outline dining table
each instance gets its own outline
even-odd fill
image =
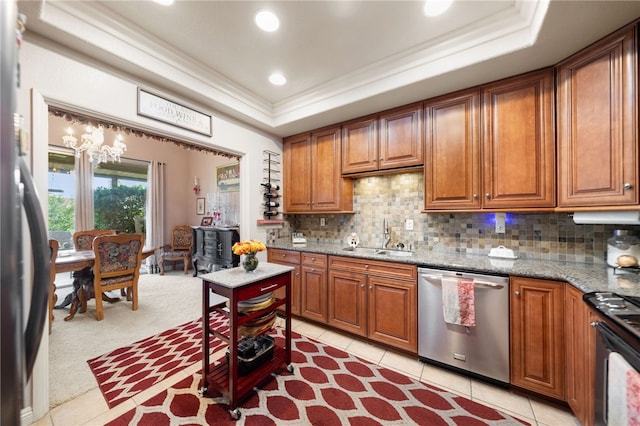
[[[95,255],[93,250],[63,250],[58,252],[54,265],[56,274],[64,272],[78,272],[88,268],[92,268],[95,262]],[[71,305],[69,313],[64,319],[66,321],[72,320],[80,307],[80,313],[86,312],[86,303],[90,296],[87,292],[87,289],[82,284],[82,279],[76,278],[73,282],[73,289],[68,297],[70,301],[65,300],[61,306]],[[156,248],[152,247],[143,247],[142,252],[142,259],[145,259],[155,253]],[[112,303],[120,299],[118,298],[113,298],[103,294],[103,300]],[[52,283],[51,289],[55,289],[55,283]]]

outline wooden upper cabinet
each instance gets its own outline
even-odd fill
[[[425,113],[425,205],[426,209],[476,209],[481,207],[480,190],[480,152],[479,137],[480,97],[478,88],[441,97],[425,103],[424,109]]]
[[[283,182],[284,210],[287,212],[305,212],[310,210],[311,206],[311,175],[310,171],[311,165],[311,136],[307,133],[286,138],[283,142]]]
[[[423,111],[422,102],[387,111],[380,114],[378,118],[379,126],[378,136],[379,144],[379,161],[378,168],[382,170],[414,166],[420,166],[424,165],[423,144]]]
[[[312,186],[311,195],[311,210],[326,212],[335,211],[352,210],[352,181],[348,179],[343,179],[341,175],[341,144],[340,125],[311,133],[311,182]]]
[[[555,147],[553,107],[554,79],[553,69],[549,68],[503,80],[483,87],[483,142],[484,182],[483,207],[488,208],[535,208],[555,206]]]
[[[352,210],[353,202],[352,181],[341,177],[340,157],[341,141],[339,125],[305,134],[297,135],[283,140],[283,185],[285,213],[343,212]]]
[[[356,119],[342,124],[342,173],[345,174],[374,171],[378,169],[378,163],[377,116],[375,115]]]
[[[426,210],[495,209],[524,209],[553,208],[555,204],[555,147],[553,109],[553,69],[545,69],[503,80],[487,85],[434,99],[425,103],[425,206]]]
[[[616,206],[639,204],[638,194],[637,103],[637,61],[636,26],[627,26],[560,63],[557,68],[558,102],[558,137],[559,171],[558,205],[562,207]]]
[[[411,167],[419,167],[424,164],[423,143],[423,114],[422,103],[417,103],[386,111],[379,114],[359,118],[342,124],[342,174],[348,175],[362,173],[372,174],[376,172]]]

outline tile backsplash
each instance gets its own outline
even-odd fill
[[[400,174],[354,179],[354,214],[300,215],[285,215],[285,226],[273,236],[288,240],[292,231],[303,232],[309,241],[339,243],[346,245],[346,238],[353,232],[357,233],[361,246],[380,247],[383,241],[383,220],[387,220],[392,239],[387,247],[391,248],[400,242],[407,248],[420,248],[443,252],[486,255],[492,247],[502,245],[513,250],[521,258],[548,260],[562,260],[585,263],[606,263],[606,252],[607,240],[612,234],[614,229],[628,229],[640,236],[640,226],[594,225],[576,225],[568,213],[507,213],[505,234],[495,233],[495,215],[490,213],[428,214],[422,213],[424,202],[424,182],[422,172]],[[406,219],[413,220],[413,230],[405,230]],[[324,218],[325,226],[320,226],[321,218]]]

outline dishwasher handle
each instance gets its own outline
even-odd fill
[[[477,280],[473,279],[474,287],[494,289],[498,290],[504,288],[504,285],[500,284],[493,283],[486,281]],[[424,279],[429,280],[441,281],[445,277],[442,275],[420,274]]]

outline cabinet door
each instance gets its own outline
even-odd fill
[[[301,316],[324,323],[327,321],[327,273],[326,269],[320,269],[315,267],[305,266],[301,266]]]
[[[581,206],[608,206],[639,203],[638,193],[637,108],[637,64],[635,27],[631,26],[617,32],[566,60],[558,66],[558,97],[559,207]]]
[[[586,395],[584,405],[584,419],[579,419],[584,426],[591,426],[595,424],[595,404],[596,404],[594,392],[588,391],[595,388],[596,354],[597,330],[589,324],[602,320],[598,315],[590,309],[587,309],[586,319],[588,326],[585,332],[585,345],[584,350],[586,354],[586,364],[584,368]]]
[[[272,261],[271,260],[268,262],[294,267],[291,277],[291,298],[290,302],[291,306],[291,311],[292,315],[300,315],[300,294],[301,278],[300,265],[288,264],[284,262]],[[279,288],[274,291],[274,295],[278,298],[283,298],[286,296],[286,292],[285,288]],[[286,308],[283,306],[278,309],[284,312]]]
[[[384,112],[379,115],[379,159],[378,168],[381,170],[414,166],[420,166],[424,164],[423,145],[423,112],[422,103],[402,107]]]
[[[555,207],[555,148],[553,108],[553,69],[547,69],[504,80],[483,87],[483,126],[484,190],[483,207],[488,208],[508,208]]]
[[[586,339],[589,326],[588,319],[588,308],[582,298],[583,292],[566,283],[565,294],[565,325],[566,335],[565,339],[566,359],[567,402],[581,425],[585,425],[587,395],[592,392],[592,388],[587,388],[589,372],[587,368],[587,361],[588,351]]]
[[[481,207],[480,188],[479,113],[479,90],[471,90],[440,98],[425,104],[425,138],[426,144],[425,179],[425,209],[476,209]]]
[[[510,299],[511,331],[511,384],[558,399],[564,400],[565,395],[564,319],[563,315],[564,283],[544,280],[514,277],[510,281],[511,295]]]
[[[343,179],[341,175],[341,144],[340,127],[338,126],[311,133],[311,183],[312,187],[311,196],[311,211],[328,211],[352,210],[352,183],[350,179]],[[308,174],[308,169],[303,173]]]
[[[378,157],[377,124],[377,117],[374,115],[343,123],[342,128],[342,174],[374,171],[378,169]]]
[[[328,324],[337,328],[356,334],[363,336],[367,335],[366,322],[367,315],[366,304],[366,275],[362,274],[346,272],[342,272],[330,270],[328,278]]]
[[[372,340],[391,345],[395,347],[417,353],[417,287],[415,282],[407,282],[373,276],[369,276],[367,286],[368,316],[368,336]]]
[[[284,206],[285,212],[308,212],[311,208],[311,163],[310,134],[304,134],[286,138],[283,142],[283,184]]]

